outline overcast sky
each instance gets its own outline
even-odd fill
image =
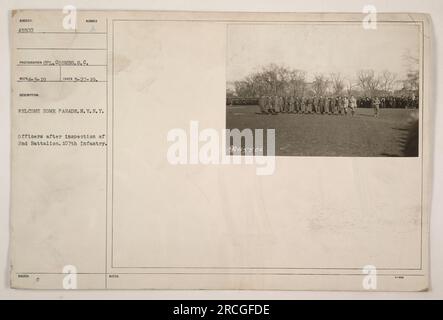
[[[404,79],[408,68],[403,55],[408,52],[418,58],[420,50],[420,30],[418,25],[406,24],[378,24],[377,30],[364,30],[360,22],[359,24],[295,25],[228,25],[227,81],[240,80],[252,72],[259,70],[263,66],[273,63],[306,71],[310,82],[314,74],[321,73],[328,75],[332,72],[339,72],[346,77],[354,79],[357,71],[361,69],[373,69],[377,72],[387,70],[398,74],[397,79]]]

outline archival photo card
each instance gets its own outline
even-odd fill
[[[431,200],[432,134],[431,19],[425,14],[265,13],[115,11],[79,11],[69,8],[63,10],[18,10],[11,12],[11,226],[10,271],[11,287],[25,289],[149,289],[420,291],[429,288],[429,216]]]

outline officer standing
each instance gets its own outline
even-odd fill
[[[295,111],[295,103],[296,105],[295,97],[291,95],[289,99],[289,111],[290,113],[294,113]]]
[[[349,101],[348,97],[345,96],[343,99],[343,103],[344,115],[347,115],[348,113]]]
[[[351,96],[349,103],[351,111],[351,115],[354,116],[356,111],[357,106],[357,102],[356,98],[352,95]]]
[[[377,97],[375,97],[372,102],[372,103],[374,110],[374,117],[377,118],[379,117],[380,103],[380,99]]]
[[[325,97],[324,104],[324,114],[330,114],[330,99],[329,97]]]
[[[313,100],[314,112],[318,114],[319,112],[319,100],[318,96],[315,96]]]

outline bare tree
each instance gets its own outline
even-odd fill
[[[346,92],[348,95],[352,95],[354,90],[356,90],[358,86],[358,84],[349,79],[345,79],[345,88]]]
[[[338,95],[342,94],[343,91],[345,87],[344,83],[344,79],[340,73],[331,73],[330,76],[332,87],[333,94]]]
[[[358,84],[362,90],[366,94],[373,95],[378,90],[380,85],[380,81],[379,77],[376,77],[374,70],[361,70],[357,72],[357,78]]]
[[[275,94],[281,94],[285,89],[286,84],[288,80],[288,75],[289,71],[285,67],[279,66],[275,64],[271,64],[266,66],[259,72],[253,75],[257,81],[262,82],[266,82],[266,88],[268,93]]]
[[[293,69],[275,64],[270,64],[257,71],[252,73],[241,80],[230,83],[231,88],[227,89],[227,96],[232,97],[256,98],[265,95],[289,95],[300,96],[305,95],[307,90],[318,96],[331,92],[336,95],[341,95],[345,91],[348,95],[353,94],[364,95],[385,94],[388,92],[393,92],[397,83],[402,83],[405,91],[417,93],[419,86],[419,74],[418,70],[410,70],[405,79],[397,80],[397,75],[387,70],[386,70],[377,75],[373,69],[358,71],[355,81],[345,78],[341,73],[332,73],[327,76],[320,73],[315,75],[312,85],[308,87],[306,81],[306,74],[303,70]]]
[[[324,95],[326,93],[329,83],[329,82],[326,77],[322,74],[316,74],[312,86],[312,88],[314,92],[314,94],[320,96],[320,95]]]
[[[417,71],[410,71],[409,73],[408,71],[407,78],[401,82],[403,82],[403,89],[414,91],[416,91],[416,93],[419,89],[419,72]]]
[[[403,59],[408,69],[407,75],[406,79],[402,81],[403,83],[403,89],[409,90],[418,91],[419,87],[419,64],[420,60],[419,60],[418,56],[411,53],[408,49],[403,55]]]
[[[243,80],[234,82],[235,94],[240,97],[256,97],[269,94],[271,95],[302,94],[306,85],[305,79],[306,73],[300,70],[293,70],[283,66],[279,66],[275,64],[271,64],[264,67],[259,71],[253,73],[244,78]]]
[[[289,93],[293,95],[302,95],[305,90],[306,84],[305,77],[306,79],[306,74],[304,71],[298,70],[291,70],[289,73]]]
[[[394,86],[397,76],[398,75],[387,70],[384,70],[381,74],[379,78],[380,85],[380,89],[386,92],[392,92],[394,88]]]

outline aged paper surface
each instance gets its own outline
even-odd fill
[[[22,10],[11,14],[12,113],[11,286],[15,288],[56,289],[236,289],[420,291],[429,287],[428,230],[430,199],[431,120],[430,87],[430,19],[424,14],[378,14],[375,26],[362,14],[226,13],[82,11],[76,12]],[[236,142],[235,128],[243,135]],[[256,143],[248,148],[249,137]],[[226,138],[226,128],[233,134]]]

